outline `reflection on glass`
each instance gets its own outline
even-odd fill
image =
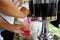
[[[48,29],[47,24],[48,21],[53,21],[57,19],[57,12],[58,0],[29,0],[29,4],[30,16],[28,17],[32,17],[33,15],[34,20],[41,21],[42,21],[42,31],[40,37],[39,35],[39,40],[47,40],[46,35],[47,37],[46,32],[47,27]]]

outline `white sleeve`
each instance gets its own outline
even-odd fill
[[[0,40],[3,40],[3,38],[0,34]]]
[[[1,15],[3,19],[4,19],[11,24],[14,24],[14,17],[10,17],[2,14],[0,12],[0,17]]]

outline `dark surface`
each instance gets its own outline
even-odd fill
[[[33,7],[32,3],[33,5],[33,0],[31,0],[30,2],[29,0],[29,5],[30,15],[29,13],[28,17],[32,16],[33,12]]]
[[[1,33],[4,38],[4,40],[13,40],[14,33],[10,32],[6,30]]]
[[[60,22],[60,14],[57,15],[57,20],[55,21],[50,22],[55,26],[58,27],[58,26]]]
[[[58,10],[60,10],[60,0],[58,3]]]
[[[39,4],[34,4],[33,7],[34,8],[33,11],[35,12],[33,12],[35,15],[35,17],[49,17],[56,16],[56,10],[57,6],[56,8],[56,3],[43,3],[45,4],[41,3],[37,3]]]

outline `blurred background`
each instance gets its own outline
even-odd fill
[[[4,40],[13,40],[14,33],[10,32],[6,30],[4,30],[1,34],[4,38]],[[57,16],[57,20],[50,22],[51,23],[58,28],[60,27],[58,26],[60,23],[60,0],[58,3],[58,8],[57,12],[58,10]]]

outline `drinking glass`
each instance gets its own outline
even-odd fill
[[[29,5],[30,15],[29,13],[28,17],[32,17],[35,21],[38,20],[36,21],[42,22],[42,28],[41,32],[39,36],[37,36],[39,40],[47,40],[47,36],[46,33],[47,35],[47,30],[48,26],[47,26],[49,21],[53,21],[57,19],[57,12],[58,4],[58,0],[29,0]]]

